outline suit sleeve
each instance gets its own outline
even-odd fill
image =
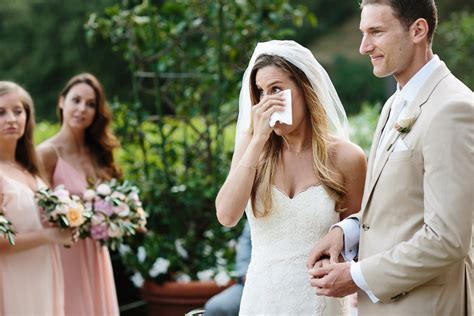
[[[464,259],[468,255],[471,246],[474,197],[473,187],[474,171],[474,106],[472,98],[440,104],[437,112],[433,116],[422,139],[422,153],[424,161],[424,177],[423,181],[424,195],[424,224],[413,236],[410,240],[400,243],[391,249],[360,261],[363,275],[369,287],[382,302],[389,303],[401,294],[408,292],[416,287],[433,279],[442,274],[449,265]]]

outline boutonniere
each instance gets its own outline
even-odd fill
[[[409,113],[402,113],[401,117],[398,120],[394,125],[394,129],[401,134],[405,134],[409,132],[414,124],[420,113],[419,108],[416,109],[416,110]]]

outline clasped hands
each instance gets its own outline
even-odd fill
[[[342,228],[335,227],[317,243],[310,253],[307,263],[311,286],[315,288],[316,294],[332,297],[343,297],[356,292],[358,288],[352,278],[350,271],[351,262],[345,262],[340,254],[343,249],[344,243],[344,239]]]

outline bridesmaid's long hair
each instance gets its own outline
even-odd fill
[[[26,114],[26,118],[25,129],[22,137],[18,140],[15,155],[15,160],[31,174],[35,176],[39,176],[40,178],[45,179],[42,166],[39,162],[39,159],[34,146],[34,137],[33,133],[35,125],[34,104],[30,95],[26,90],[16,83],[8,81],[0,81],[0,97],[14,92],[19,98],[22,104]]]
[[[259,69],[269,66],[275,66],[287,74],[291,80],[295,83],[302,92],[309,117],[312,132],[311,136],[313,164],[313,171],[320,179],[326,190],[337,202],[341,202],[345,196],[346,192],[343,182],[339,180],[336,173],[329,168],[331,155],[329,132],[326,112],[312,86],[304,72],[283,58],[278,56],[264,54],[258,57],[250,75],[250,85],[252,104],[256,104],[260,101],[259,90],[256,85],[256,75]],[[254,216],[263,217],[269,214],[272,207],[272,186],[278,163],[281,159],[283,142],[282,137],[272,132],[269,139],[265,145],[263,151],[263,160],[259,165],[252,189],[251,196],[251,200]],[[260,196],[261,204],[256,206],[257,195]],[[258,208],[263,206],[263,210]]]
[[[96,98],[95,102],[96,112],[94,119],[90,126],[86,128],[84,137],[86,146],[88,147],[99,167],[104,170],[109,178],[120,178],[122,174],[121,170],[114,160],[113,151],[115,148],[119,147],[119,143],[117,139],[114,135],[111,128],[112,115],[110,110],[106,103],[104,91],[102,86],[98,80],[94,75],[87,73],[81,73],[71,78],[61,92],[58,101],[57,110],[61,125],[63,122],[63,113],[60,105],[61,99],[66,97],[71,88],[76,85],[82,83],[89,85],[94,90]]]

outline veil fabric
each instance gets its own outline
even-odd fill
[[[247,68],[243,76],[241,89],[239,99],[239,112],[236,130],[235,146],[238,144],[244,132],[250,127],[252,107],[250,93],[250,75],[256,60],[261,55],[275,55],[283,58],[304,72],[310,82],[327,114],[329,134],[345,140],[349,140],[348,131],[348,120],[344,109],[335,89],[326,71],[318,62],[313,55],[310,50],[293,41],[285,40],[273,40],[271,41],[258,43],[254,51]]]

